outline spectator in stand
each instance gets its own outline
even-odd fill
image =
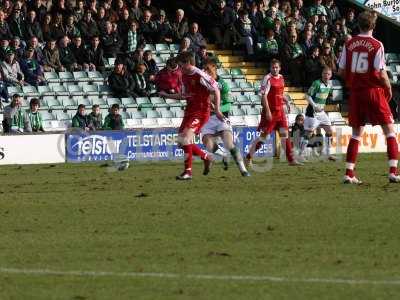
[[[113,71],[108,78],[109,84],[114,96],[121,98],[128,97],[137,97],[137,94],[135,92],[135,83],[132,76],[126,70],[126,68],[122,60],[116,59],[115,66]]]
[[[349,9],[347,12],[346,17],[346,25],[348,29],[350,29],[351,34],[353,35],[357,34],[358,30],[358,26],[357,21],[355,18],[355,13],[353,9]]]
[[[305,71],[306,77],[305,75],[306,80],[305,83],[307,87],[311,86],[312,83],[316,80],[320,78],[322,70],[323,69],[319,58],[320,49],[318,47],[314,46],[310,49],[310,53],[307,57],[305,61]]]
[[[201,46],[207,46],[206,40],[205,39],[201,33],[199,31],[198,24],[196,23],[192,23],[189,31],[185,36],[186,37],[190,39],[191,43],[191,47],[194,52],[198,52]]]
[[[25,39],[29,40],[32,37],[37,37],[42,44],[43,40],[43,36],[40,24],[39,23],[36,18],[36,11],[32,10],[28,12],[28,13],[25,25],[26,29],[26,32]]]
[[[137,50],[135,49],[142,48],[145,46],[145,41],[143,36],[138,32],[137,27],[138,29],[138,24],[134,21],[132,21],[128,32],[127,35],[127,51],[128,53],[132,53]]]
[[[200,68],[198,69],[203,69],[207,62],[210,58],[207,52],[207,47],[205,46],[201,46],[197,52],[195,56],[196,63],[196,67]]]
[[[99,46],[100,42],[100,41],[99,37],[95,36],[93,36],[91,41],[91,45],[86,49],[85,54],[85,64],[87,64],[89,68],[84,70],[89,71],[93,71],[97,70],[101,72],[104,71],[104,64],[103,49]]]
[[[12,18],[11,17],[13,12],[13,8],[14,8],[12,3],[11,0],[4,0],[3,5],[3,10],[5,14],[6,19]]]
[[[313,5],[309,7],[308,14],[309,17],[316,15],[322,15],[327,16],[327,12],[326,7],[322,5],[322,0],[315,0]]]
[[[108,58],[112,57],[116,58],[121,49],[122,45],[122,41],[118,34],[113,29],[111,22],[107,21],[106,24],[106,29],[104,33],[102,34],[101,39],[101,44],[104,51],[104,57]]]
[[[186,38],[183,38],[180,44],[179,53],[180,54],[186,52],[193,52],[191,46],[191,42],[189,38],[185,37]]]
[[[90,126],[90,130],[101,130],[103,126],[103,122],[102,115],[100,111],[100,108],[98,104],[94,104],[92,107],[92,112],[88,115],[88,119]]]
[[[18,61],[19,60],[23,57],[25,50],[25,48],[21,47],[21,42],[19,38],[17,37],[16,37],[12,39],[9,47],[7,47],[15,53],[15,56]]]
[[[28,41],[27,46],[33,48],[35,52],[34,51],[34,56],[41,65],[44,63],[44,56],[43,51],[41,47],[37,38],[38,37],[32,36],[30,40]]]
[[[179,94],[181,90],[182,82],[182,74],[177,62],[176,58],[170,58],[166,63],[166,67],[156,74],[155,82],[156,84],[156,88],[158,92],[163,92],[169,94]]]
[[[277,42],[280,49],[282,49],[285,44],[285,35],[282,29],[282,23],[279,19],[275,19],[274,23],[273,24],[274,36]]]
[[[5,60],[7,53],[10,49],[11,49],[9,44],[9,40],[5,39],[4,39],[0,41],[0,60]]]
[[[263,21],[264,17],[262,13],[258,9],[258,5],[256,1],[253,1],[251,5],[249,11],[249,17],[256,31],[257,35],[257,40],[260,40],[262,33],[263,31],[264,33],[263,25]]]
[[[254,38],[256,35],[255,29],[251,22],[252,21],[248,18],[248,14],[247,11],[243,10],[242,9],[239,13],[239,19],[235,22],[236,29],[238,33],[239,39],[240,37],[239,42],[240,44],[244,44],[246,47],[246,53],[248,57],[248,58],[253,59],[254,53]]]
[[[306,20],[302,14],[301,16],[300,10],[296,7],[295,6],[292,10],[292,14],[291,17],[292,21],[294,21],[296,25],[296,29],[299,31],[301,31],[304,29],[306,22]]]
[[[22,16],[21,15],[21,10],[17,8],[14,8],[11,16],[8,20],[8,22],[12,36],[16,36],[23,40],[26,35],[25,28],[25,23]]]
[[[44,70],[47,71],[52,71],[61,72],[65,71],[65,70],[61,63],[58,49],[55,40],[51,40],[46,43],[46,45],[44,49],[43,48],[44,58]]]
[[[115,5],[116,9],[115,7],[116,13],[119,15],[117,16],[122,16],[123,12],[124,9],[128,9],[124,2],[124,0],[117,0],[115,1],[116,3],[116,7]]]
[[[265,59],[268,64],[271,60],[275,58],[276,60],[279,56],[279,46],[277,41],[275,38],[275,34],[273,30],[274,29],[267,29],[266,32],[266,36],[265,41],[261,43],[261,45],[260,54],[261,58]]]
[[[331,69],[333,74],[333,75],[337,74],[337,59],[332,50],[332,49],[331,45],[327,42],[325,42],[323,46],[323,49],[321,54],[319,58],[322,67],[327,67]]]
[[[111,2],[109,1],[105,1],[104,3],[103,1],[103,6],[106,12],[106,16],[109,21],[113,23],[117,23],[120,18],[113,8],[112,9]],[[128,15],[129,17],[129,13],[128,11]]]
[[[64,20],[67,15],[71,14],[70,8],[66,6],[65,0],[57,0],[59,1],[55,1],[52,3],[50,11],[53,15],[59,14],[63,15],[62,16]]]
[[[326,0],[325,3],[325,5],[327,13],[327,19],[329,24],[332,25],[339,19],[341,18],[341,15],[339,10],[334,1],[335,0]]]
[[[82,65],[79,65],[75,56],[74,57],[74,53],[69,45],[70,41],[68,37],[69,36],[65,36],[59,40],[59,51],[60,61],[64,68],[68,70],[69,71],[78,71],[82,69]]]
[[[31,4],[32,5],[28,8],[31,10],[35,11],[37,18],[37,19],[40,24],[43,22],[44,18],[47,13],[47,8],[42,2],[42,0],[34,0],[30,2]]]
[[[145,10],[143,13],[143,17],[140,23],[140,31],[144,38],[147,44],[148,43],[153,43],[156,41],[157,27],[155,22],[151,20],[152,16],[151,12],[149,10]]]
[[[54,39],[53,38],[50,26],[51,26],[51,21],[52,19],[51,14],[46,14],[42,22],[41,28],[43,36],[44,41],[48,41],[52,39]]]
[[[4,133],[22,133],[28,128],[29,122],[21,107],[22,105],[22,97],[18,94],[14,94],[11,101],[10,105],[4,108],[4,118],[2,122],[3,128]]]
[[[19,63],[15,59],[15,55],[13,51],[12,50],[8,50],[5,60],[0,64],[2,73],[4,78],[4,80],[7,86],[21,86],[25,85],[24,79],[24,75],[21,70]]]
[[[57,40],[63,37],[66,33],[63,22],[63,16],[61,13],[57,13],[54,17],[53,15],[52,21],[50,25],[50,29],[51,37],[52,38]]]
[[[316,35],[314,43],[314,45],[320,48],[321,49],[322,49],[325,42],[325,41],[324,37],[318,34],[319,35]]]
[[[33,97],[30,101],[30,109],[26,111],[26,117],[29,121],[27,125],[27,132],[44,132],[42,115],[39,111],[40,103],[39,99]]]
[[[0,40],[6,39],[4,40],[9,40],[12,36],[9,26],[5,18],[6,18],[5,14],[3,10],[0,10]]]
[[[75,18],[76,22],[80,22],[83,17],[85,9],[84,10],[85,5],[85,1],[83,0],[80,0],[76,1],[76,7],[74,9],[73,14]]]
[[[145,50],[143,54],[143,63],[145,64],[146,68],[145,76],[148,82],[154,82],[155,78],[155,76],[159,71],[159,69],[156,62],[153,58],[153,54],[151,50]]]
[[[172,43],[173,41],[173,37],[172,28],[170,24],[166,19],[166,14],[164,10],[160,10],[159,17],[157,21],[156,22],[157,31],[156,42],[159,43]]]
[[[24,75],[25,81],[29,84],[35,86],[41,85],[45,83],[45,81],[42,67],[34,56],[34,50],[32,47],[28,47],[25,52],[25,57],[20,62],[21,69]]]
[[[226,6],[225,0],[217,0],[217,8],[212,11],[210,18],[210,32],[212,37],[218,48],[227,49],[231,47],[231,45],[235,43],[236,39],[235,24],[236,18],[234,12],[230,7]]]
[[[284,46],[283,51],[283,55],[284,65],[286,66],[287,70],[286,70],[289,75],[290,81],[293,85],[297,86],[301,86],[304,84],[303,79],[303,74],[304,62],[305,56],[302,48],[297,41],[297,36],[296,32],[291,32],[289,38],[289,42]]]
[[[93,36],[99,36],[100,33],[97,24],[93,18],[92,17],[92,13],[90,10],[86,10],[83,18],[79,23],[79,27],[81,34],[81,36],[85,44],[89,44]]]
[[[143,0],[141,8],[143,13],[143,15],[146,10],[148,10],[154,18],[158,17],[159,12],[157,8],[156,7],[152,5],[151,0]]]
[[[104,7],[103,6],[99,7],[99,8],[96,20],[100,33],[102,36],[106,31],[106,23],[109,22],[110,22],[108,17],[106,15],[106,11]]]
[[[120,130],[124,129],[125,125],[122,117],[119,113],[119,109],[120,109],[118,104],[113,104],[111,108],[110,112],[106,117],[104,121],[103,129],[106,130]]]
[[[97,15],[99,6],[97,0],[90,0],[87,6],[87,9],[91,11],[92,13],[92,15]]]
[[[88,118],[86,114],[86,109],[84,104],[79,104],[78,107],[77,111],[75,115],[72,119],[72,127],[75,128],[79,128],[85,131],[89,131],[91,123],[90,125]]]
[[[76,36],[78,37],[73,38],[72,43],[69,47],[76,62],[78,66],[78,69],[81,69],[88,70],[89,68],[85,61],[86,49],[82,42],[82,38],[80,36]]]
[[[72,15],[68,15],[70,16],[67,16],[65,27],[65,35],[66,35],[71,39],[77,36],[80,36],[80,32],[78,27],[76,26],[75,21],[75,17]]]
[[[130,30],[131,26],[131,22],[132,22],[129,15],[129,11],[128,9],[124,9],[122,17],[118,20],[117,26],[118,30],[118,33],[121,38],[123,38],[123,49],[127,49],[128,47],[128,31]],[[137,29],[136,32],[138,32]]]
[[[140,97],[146,97],[150,96],[150,92],[151,88],[150,84],[146,78],[145,74],[146,72],[146,66],[144,62],[139,62],[136,67],[136,71],[133,75],[133,77],[135,84],[135,94],[136,94]]]
[[[311,50],[314,46],[313,37],[313,32],[309,30],[307,30],[303,32],[303,40],[301,44],[303,51],[307,57],[309,55]]]
[[[129,11],[129,15],[131,16],[131,19],[137,22],[139,22],[142,18],[143,12],[139,5],[139,0],[132,0],[131,3]]]
[[[188,31],[188,24],[186,20],[184,18],[184,12],[182,9],[178,9],[176,12],[175,20],[171,23],[173,39],[174,44],[175,43],[179,43],[186,34]]]

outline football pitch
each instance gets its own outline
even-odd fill
[[[385,154],[360,155],[358,170],[359,177],[366,183],[360,186],[341,185],[344,162],[309,163],[303,167],[291,167],[277,161],[269,172],[253,172],[251,178],[242,178],[233,163],[227,172],[218,163],[207,177],[201,175],[202,164],[194,164],[194,179],[190,182],[177,182],[174,177],[183,169],[180,163],[132,163],[128,170],[121,172],[110,172],[108,168],[95,164],[9,166],[1,168],[0,203],[0,299],[164,299],[400,299],[400,185],[389,184],[386,177],[387,166]]]

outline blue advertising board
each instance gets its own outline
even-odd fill
[[[177,144],[178,133],[176,128],[157,128],[153,129],[144,129],[117,131],[99,131],[95,132],[75,131],[66,132],[66,154],[67,162],[82,162],[107,161],[124,158],[135,161],[177,160],[183,158],[183,151]],[[255,127],[236,127],[233,129],[235,142],[240,148],[243,153],[247,153],[251,142],[258,134]],[[256,156],[271,157],[275,154],[275,136],[272,134],[262,148],[257,152]],[[197,136],[195,143],[200,145],[204,150],[204,147]]]

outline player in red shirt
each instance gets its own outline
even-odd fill
[[[220,103],[220,94],[217,82],[206,73],[195,67],[195,57],[189,52],[185,52],[180,55],[179,59],[182,71],[182,87],[181,94],[170,95],[170,94],[158,93],[162,96],[178,99],[185,99],[187,103],[183,120],[179,130],[178,142],[185,154],[184,164],[185,168],[183,173],[175,178],[178,180],[188,180],[192,179],[192,159],[193,155],[199,156],[204,162],[204,173],[208,173],[211,163],[213,159],[211,155],[201,149],[193,143],[195,135],[199,134],[201,129],[209,119],[210,113],[210,95],[214,95],[214,100],[217,108],[215,113],[218,118],[223,120],[225,116],[219,111]]]
[[[359,145],[363,131],[364,126],[367,122],[373,125],[380,125],[387,139],[387,150],[389,162],[389,173],[388,177],[390,182],[400,182],[400,177],[397,173],[398,153],[398,146],[395,133],[391,111],[388,103],[392,97],[392,91],[389,79],[385,69],[384,48],[381,42],[377,40],[372,36],[376,23],[377,17],[376,13],[369,11],[363,11],[358,18],[358,22],[360,29],[360,34],[354,37],[346,43],[341,55],[339,63],[339,73],[345,80],[350,92],[349,105],[349,124],[352,128],[352,137],[347,148],[346,165],[346,171],[343,182],[353,184],[360,184],[361,182],[355,175],[354,169],[358,152]]]
[[[260,87],[260,92],[262,96],[262,107],[261,120],[258,129],[260,136],[252,142],[248,153],[246,157],[246,162],[250,167],[252,164],[252,159],[256,151],[265,143],[267,136],[275,130],[279,130],[281,141],[281,146],[285,153],[288,161],[290,165],[302,165],[294,159],[291,144],[288,135],[288,122],[284,110],[284,104],[288,102],[284,95],[284,78],[280,73],[281,65],[279,60],[273,59],[271,63],[270,73],[265,76]]]

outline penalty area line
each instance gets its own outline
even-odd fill
[[[295,278],[285,277],[263,276],[231,275],[196,274],[161,273],[137,272],[121,272],[99,271],[63,271],[47,269],[28,269],[8,268],[0,267],[0,274],[7,274],[31,275],[36,276],[66,276],[89,277],[116,277],[139,278],[154,278],[185,279],[204,280],[227,281],[244,281],[267,282],[296,283],[312,283],[335,284],[366,285],[400,285],[400,279],[380,280],[356,279],[334,278]]]

